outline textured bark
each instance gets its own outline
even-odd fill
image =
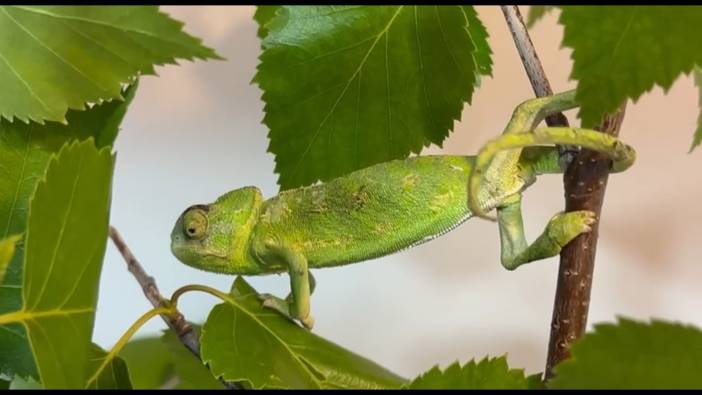
[[[552,318],[545,376],[546,379],[553,377],[553,367],[563,360],[569,357],[569,349],[571,344],[583,335],[586,329],[599,226],[604,195],[608,179],[610,160],[604,155],[595,151],[583,149],[575,158],[564,175],[564,185],[566,197],[566,211],[583,210],[590,210],[596,213],[598,221],[594,224],[592,232],[578,236],[561,251],[556,293]],[[617,137],[625,112],[625,104],[616,113],[607,115],[596,129]]]

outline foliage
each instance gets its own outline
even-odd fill
[[[650,323],[646,323],[620,318],[616,324],[604,323],[596,324],[594,332],[586,335],[571,347],[572,358],[556,367],[556,378],[549,383],[549,388],[635,389],[702,389],[702,377],[699,373],[699,367],[702,362],[702,331],[692,326],[655,320]]]
[[[97,288],[106,244],[112,168],[112,156],[109,148],[97,149],[92,138],[83,142],[64,145],[51,159],[45,175],[39,182],[30,205],[28,220],[22,292],[22,310],[0,316],[0,324],[20,322],[25,326],[43,388],[83,388],[86,383],[87,364],[90,352],[92,330],[97,299]]]
[[[29,201],[40,177],[44,175],[50,157],[65,143],[93,137],[98,147],[110,146],[116,137],[119,125],[137,85],[120,92],[119,87],[125,82],[134,81],[137,73],[154,74],[154,65],[174,62],[175,58],[212,57],[217,54],[199,44],[199,40],[181,32],[182,24],[169,18],[155,7],[7,7],[3,6],[0,15],[0,45],[3,60],[0,64],[0,80],[5,89],[0,98],[0,113],[8,119],[0,120],[0,214],[0,238],[25,233]],[[0,327],[0,371],[9,376],[38,377],[24,327],[15,323]],[[0,285],[0,314],[18,310],[21,306],[23,250],[21,243],[8,268],[4,281]],[[8,122],[15,115],[21,119],[45,120],[64,120],[65,124],[48,122],[43,125]],[[118,89],[97,90],[88,78],[94,77],[91,73],[99,73],[103,82]],[[17,73],[6,73],[9,60]],[[50,108],[36,108],[36,102],[49,104]],[[21,99],[28,91],[33,95],[29,100]],[[82,62],[67,66],[75,57]],[[37,46],[37,51],[19,51]],[[87,110],[83,111],[70,110],[66,113],[67,107]],[[86,107],[89,101],[102,103]],[[26,46],[17,44],[31,40]],[[79,65],[91,69],[84,72]],[[31,84],[41,83],[41,89]],[[22,86],[17,87],[17,77]],[[24,91],[30,85],[33,89]]]
[[[254,19],[259,26],[257,33],[257,36],[262,39],[268,34],[268,30],[265,26],[274,16],[278,9],[280,9],[280,6],[261,5],[256,7],[256,11],[254,15]]]
[[[572,48],[573,67],[571,77],[578,81],[576,98],[582,103],[578,114],[585,126],[592,126],[598,123],[604,114],[612,112],[629,99],[636,101],[655,86],[660,86],[666,93],[680,75],[686,75],[702,64],[702,41],[688,39],[696,35],[702,20],[702,7],[694,6],[681,7],[677,6],[561,6],[561,15],[559,21],[564,27],[563,45]],[[529,20],[532,25],[552,6],[537,6],[530,11]],[[701,113],[691,149],[695,148],[702,138],[702,117]]]
[[[702,110],[700,112],[697,123],[698,123],[697,128],[694,134],[693,141],[690,150],[690,152],[696,147],[702,143]],[[702,69],[698,65],[694,71],[694,79],[695,83],[699,90],[699,104],[702,109]]]
[[[89,382],[86,388],[91,389],[132,389],[126,364],[123,359],[118,357],[110,360],[108,366],[102,370],[96,380]],[[92,343],[89,352],[89,358],[86,373],[89,378],[98,368],[103,359],[107,357],[107,353],[98,346]]]
[[[702,19],[702,8],[695,6],[684,7],[626,6],[615,7],[611,6],[583,7],[568,6],[563,8],[560,19],[565,28],[563,44],[573,49],[572,57],[574,62],[571,77],[578,80],[577,98],[581,103],[579,114],[585,126],[597,124],[605,113],[612,112],[628,98],[636,100],[645,92],[657,85],[667,91],[680,74],[689,74],[695,64],[702,64],[702,42],[688,39],[697,33]],[[665,61],[651,61],[651,59],[665,59]]]
[[[436,366],[414,379],[409,385],[408,389],[523,389],[536,388],[539,381],[539,376],[526,377],[522,369],[509,369],[507,363],[506,356],[494,358],[486,357],[477,363],[473,360],[461,366],[457,361],[443,370]]]
[[[129,342],[119,354],[125,360],[129,370],[129,375],[135,389],[161,389],[165,388],[180,389],[222,389],[223,385],[211,375],[207,367],[203,364],[181,344],[176,335],[171,331],[165,331],[162,336],[141,338]],[[193,328],[199,333],[199,327]]]
[[[158,337],[146,337],[135,339],[127,343],[124,348],[120,351],[119,355],[126,363],[128,368],[130,380],[134,389],[159,389],[167,386],[169,382],[177,380],[175,375],[171,356],[164,342]]]
[[[554,6],[536,5],[532,5],[529,9],[527,20],[527,27],[532,28],[536,22],[542,18],[548,13],[554,9]]]
[[[0,239],[0,283],[2,283],[11,260],[15,253],[16,244],[21,239],[21,235],[13,235],[4,239]]]
[[[177,58],[220,58],[214,51],[201,45],[200,40],[181,31],[182,24],[161,13],[156,6],[0,6],[0,83],[4,92],[0,97],[0,116],[10,120],[14,118],[41,122],[47,120],[65,123],[64,115],[68,109],[84,110],[86,103],[95,103],[121,98],[120,89],[122,84],[131,83],[138,74],[154,74],[154,65],[174,63]]]
[[[217,380],[213,376],[205,365],[181,344],[176,335],[171,331],[167,331],[161,336],[160,340],[165,344],[171,359],[175,375],[179,378],[179,383],[176,389],[222,389],[223,385]],[[194,328],[199,334],[200,328]]]
[[[329,6],[300,7],[286,6],[279,9],[271,19],[270,12],[257,14],[268,32],[263,41],[264,49],[255,79],[264,91],[265,111],[264,123],[270,128],[270,151],[276,155],[276,172],[280,174],[279,183],[285,189],[332,178],[369,165],[406,156],[432,143],[440,145],[460,117],[464,102],[470,102],[480,74],[490,73],[491,67],[486,31],[475,16],[472,7],[404,6],[347,7]]]
[[[702,332],[696,327],[659,321],[643,323],[621,318],[617,324],[601,324],[571,346],[572,358],[556,367],[556,378],[543,384],[539,375],[526,376],[523,370],[509,368],[505,356],[434,367],[410,381],[295,324],[261,305],[258,293],[240,277],[235,280],[229,294],[212,292],[224,300],[212,309],[200,335],[202,361],[190,353],[171,330],[158,337],[132,340],[122,349],[104,350],[93,343],[92,332],[109,220],[113,165],[112,147],[141,75],[155,74],[154,66],[175,63],[177,59],[222,59],[217,53],[183,30],[184,25],[152,6],[0,6],[0,193],[0,388],[199,389],[223,388],[222,379],[251,388],[408,388],[412,389],[555,388],[702,388],[696,369],[702,362]],[[270,142],[282,190],[329,179],[369,165],[418,153],[429,144],[441,145],[460,118],[465,103],[471,103],[482,78],[492,76],[492,55],[488,33],[473,6],[259,6],[255,14],[262,51],[254,80],[262,90]],[[693,72],[702,103],[702,44],[693,38],[702,22],[702,7],[661,7],[559,6],[564,46],[571,48],[581,119],[585,127],[597,123],[604,114],[658,86],[667,91],[679,76]],[[530,27],[556,6],[532,6],[527,20]],[[702,143],[702,114],[690,149]]]
[[[54,122],[47,122],[44,126],[14,122],[0,121],[0,173],[4,173],[0,180],[0,228],[5,230],[3,237],[26,232],[26,223],[30,199],[40,178],[44,175],[49,159],[66,143],[77,140],[94,139],[99,148],[111,145],[117,135],[120,123],[137,89],[135,84],[123,92],[126,101],[113,101],[94,106],[86,111],[78,111],[70,110],[67,115],[69,125],[64,125]],[[23,327],[16,325],[0,327],[0,360],[0,370],[10,375],[31,376],[38,378],[27,342]],[[8,268],[6,278],[0,284],[0,314],[20,309],[21,304],[22,267],[24,258],[24,248],[20,245]]]
[[[263,307],[256,292],[239,276],[232,287],[230,296],[225,303],[215,306],[203,327],[201,346],[203,361],[208,364],[214,375],[233,382],[246,381],[255,388],[398,388],[404,383],[403,379],[372,362],[348,351],[304,329],[285,318]]]

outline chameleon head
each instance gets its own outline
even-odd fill
[[[203,270],[231,274],[260,274],[260,267],[250,253],[250,238],[258,217],[263,197],[256,187],[245,187],[230,192],[218,198],[214,203],[205,205],[199,204],[191,206],[182,213],[176,222],[171,234],[171,252],[183,263]]]

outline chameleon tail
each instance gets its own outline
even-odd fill
[[[468,206],[474,215],[489,219],[486,212],[479,205],[477,199],[479,187],[483,181],[485,173],[491,163],[493,157],[500,151],[528,147],[554,144],[575,145],[599,151],[608,155],[613,161],[610,168],[612,172],[620,172],[625,170],[634,163],[636,156],[635,150],[630,146],[611,136],[600,132],[588,129],[557,127],[549,127],[547,128],[538,128],[526,133],[504,134],[486,144],[480,151],[476,159],[473,171],[469,179]]]

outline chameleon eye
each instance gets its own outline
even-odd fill
[[[207,217],[202,209],[191,209],[184,214],[183,221],[183,230],[188,238],[198,240],[202,239],[206,235],[208,224]]]

